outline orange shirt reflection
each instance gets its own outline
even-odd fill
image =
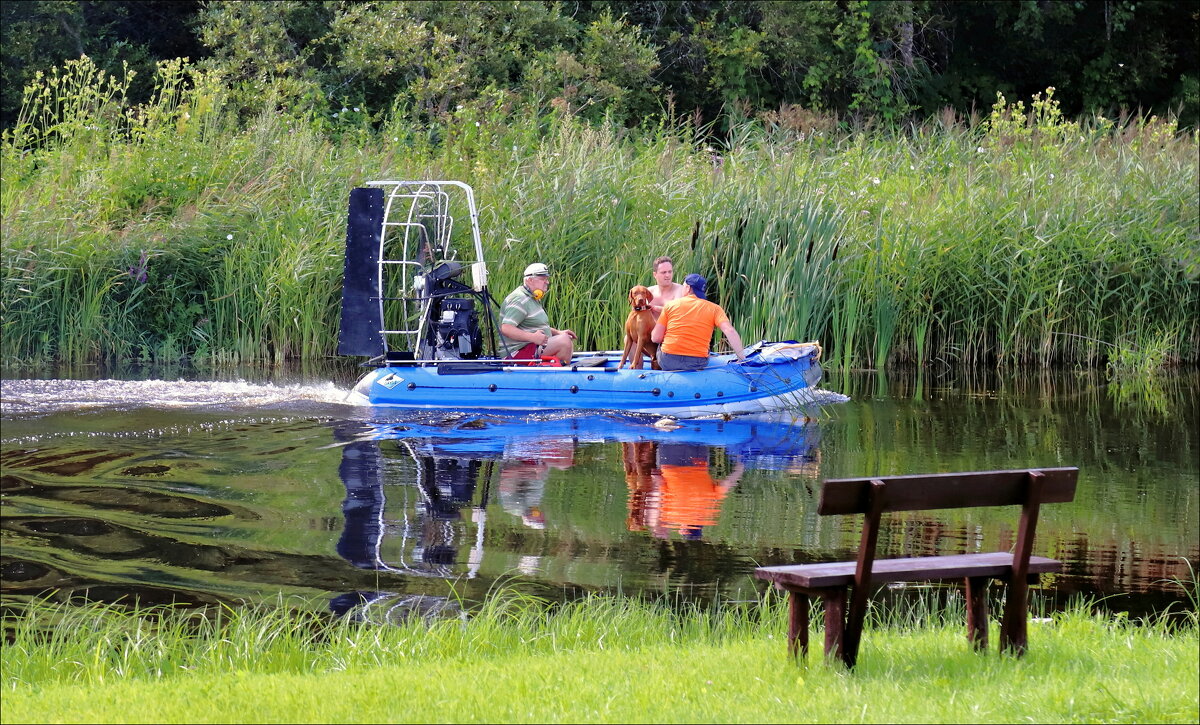
[[[651,530],[656,537],[666,538],[671,530],[676,530],[687,539],[698,539],[704,526],[711,526],[717,523],[722,502],[744,472],[744,466],[735,460],[730,474],[719,481],[713,477],[709,468],[707,447],[666,444],[659,449],[655,443],[625,443],[624,448],[626,480],[629,491],[629,514],[627,525],[630,531]]]

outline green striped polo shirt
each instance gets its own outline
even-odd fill
[[[526,287],[521,285],[510,293],[503,302],[501,314],[501,325],[510,324],[521,330],[529,332],[541,330],[549,338],[552,334],[547,314],[540,302],[534,299]],[[510,339],[502,334],[499,336],[501,344],[501,356],[506,357],[515,353],[527,343],[523,341]]]

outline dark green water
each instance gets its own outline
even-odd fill
[[[55,598],[204,603],[300,595],[339,611],[368,600],[388,608],[461,596],[476,601],[500,583],[549,597],[569,597],[591,590],[710,599],[752,599],[763,587],[751,574],[757,565],[852,558],[857,542],[857,521],[815,515],[818,483],[829,477],[1076,465],[1081,477],[1075,502],[1043,508],[1035,552],[1066,561],[1067,572],[1043,580],[1043,592],[1059,604],[1078,592],[1106,598],[1105,606],[1137,614],[1192,604],[1181,587],[1200,556],[1200,435],[1197,419],[1200,379],[1194,371],[1116,386],[1094,375],[1058,374],[1023,379],[853,376],[827,379],[824,387],[851,397],[821,406],[814,421],[709,421],[663,430],[650,418],[611,415],[502,417],[454,412],[408,413],[342,405],[353,370],[298,373],[288,382],[251,374],[246,380],[181,379],[176,371],[124,372],[124,380],[6,379],[2,386],[2,593],[6,602],[55,591]],[[881,536],[881,556],[966,552],[1009,547],[1015,534],[1016,509],[974,509],[897,515]]]

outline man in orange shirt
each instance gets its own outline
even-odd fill
[[[745,361],[742,342],[739,335],[720,306],[705,299],[706,279],[698,274],[690,274],[684,279],[685,295],[666,304],[651,335],[652,342],[661,343],[658,358],[662,370],[686,371],[702,369],[708,365],[709,347],[714,329],[720,329],[729,341],[739,361]]]

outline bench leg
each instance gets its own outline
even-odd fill
[[[1008,577],[1008,591],[1000,629],[1000,652],[1011,651],[1016,656],[1021,656],[1027,648],[1028,589],[1031,578],[1036,582],[1036,577]]]
[[[990,577],[967,577],[965,581],[967,637],[976,651],[986,651],[988,640],[988,607],[986,593]]]
[[[807,656],[809,640],[809,597],[804,593],[796,591],[790,591],[789,599],[788,651],[792,659],[796,659],[798,654],[802,661]]]
[[[826,658],[835,657],[844,660],[844,652],[846,628],[846,609],[847,593],[844,587],[833,589],[825,590],[821,592],[824,608],[825,643],[824,650]]]

